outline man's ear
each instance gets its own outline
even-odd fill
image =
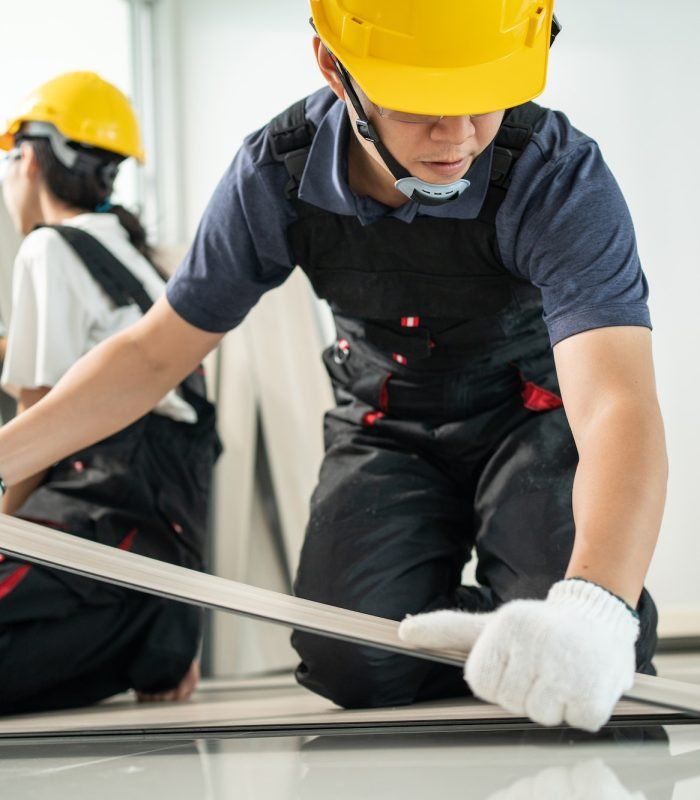
[[[21,171],[30,178],[34,178],[40,173],[40,169],[37,157],[31,144],[25,141],[20,144],[21,159],[20,166]]]
[[[333,58],[318,36],[314,36],[313,41],[313,45],[316,58],[319,68],[329,86],[339,99],[345,102],[346,98],[345,92],[338,75]]]

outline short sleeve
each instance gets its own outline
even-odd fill
[[[174,310],[188,322],[201,329],[213,332],[224,332],[236,326],[265,292],[281,284],[289,275],[293,267],[286,240],[286,230],[292,215],[284,191],[285,184],[288,179],[284,166],[278,163],[265,163],[252,156],[248,148],[254,143],[241,149],[218,185],[201,220],[192,246],[167,287],[167,298]]]
[[[37,231],[25,240],[16,258],[13,275],[13,302],[11,320],[8,332],[8,346],[1,379],[2,385],[15,393],[21,388],[52,387],[86,350],[90,316],[71,280],[69,270],[75,268],[75,258],[55,233],[48,231]]]
[[[622,193],[594,141],[583,136],[579,143],[559,158],[532,169],[533,163],[523,165],[518,186],[514,175],[512,197],[510,189],[498,216],[518,220],[515,225],[502,225],[503,234],[499,241],[505,262],[513,272],[527,279],[541,290],[545,321],[553,345],[567,337],[594,328],[625,325],[651,327],[647,303],[648,287],[639,261],[633,224]],[[542,157],[535,147],[527,153],[531,162]]]

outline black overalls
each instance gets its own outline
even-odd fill
[[[388,216],[364,227],[356,218],[331,213],[298,200],[296,192],[314,130],[298,103],[271,123],[272,150],[291,175],[287,191],[299,215],[287,232],[295,262],[305,270],[318,296],[331,303],[339,340],[324,355],[338,404],[325,418],[325,453],[295,585],[298,596],[397,620],[411,614],[447,607],[488,611],[514,598],[544,598],[550,586],[564,576],[573,546],[574,526],[571,497],[578,454],[562,406],[539,290],[505,270],[499,254],[494,219],[508,187],[512,168],[545,111],[532,103],[510,110],[496,139],[490,187],[478,218],[463,220],[418,216],[409,224]],[[302,660],[296,675],[301,684],[347,707],[392,705],[467,692],[459,669],[295,631],[292,641]],[[649,672],[656,641],[656,609],[646,590],[640,599],[641,633],[637,648],[638,669]],[[462,568],[476,551],[478,586],[461,586]]]
[[[176,687],[197,654],[201,630],[200,609],[0,555],[0,714],[67,708],[89,704],[130,688],[151,694]],[[215,429],[215,409],[206,398],[203,372],[199,370],[185,380],[178,389],[199,415],[196,424],[183,423],[151,412],[120,432],[55,464],[42,484],[31,495],[15,515],[88,539],[194,569],[203,569],[208,499],[212,468],[220,448]],[[100,285],[118,306],[135,301],[145,313],[151,302],[138,280],[95,239],[79,228],[56,228],[73,247]]]

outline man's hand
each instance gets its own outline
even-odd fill
[[[151,694],[143,692],[136,692],[138,702],[171,702],[176,701],[180,702],[188,700],[196,688],[200,677],[199,661],[194,660],[185,676],[181,680],[177,687],[159,693]]]
[[[536,722],[550,726],[566,722],[572,726],[594,732],[607,722],[620,696],[633,685],[635,670],[635,644],[639,631],[639,620],[624,603],[601,587],[583,580],[573,579],[558,582],[551,588],[546,600],[514,600],[491,613],[475,614],[446,610],[405,618],[399,628],[400,639],[425,648],[469,651],[465,666],[465,679],[476,696],[500,705],[513,714],[526,715]]]

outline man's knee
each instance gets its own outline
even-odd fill
[[[430,668],[429,662],[364,646],[355,645],[311,634],[295,631],[292,637],[292,643],[303,662],[297,667],[296,678],[301,685],[345,708],[363,708],[405,705],[414,702]]]

